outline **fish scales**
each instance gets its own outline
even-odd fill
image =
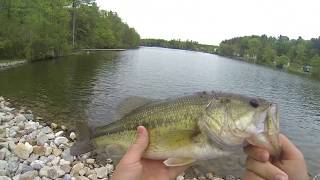
[[[105,149],[107,153],[124,151],[133,143],[136,138],[137,134],[136,130],[137,126],[142,125],[148,129],[149,139],[149,144],[144,156],[145,158],[156,159],[165,159],[164,164],[168,166],[179,166],[188,164],[200,159],[210,159],[227,155],[249,143],[265,148],[276,157],[280,154],[278,141],[279,129],[278,109],[276,105],[260,98],[227,93],[207,92],[201,92],[193,95],[163,100],[147,100],[143,98],[135,102],[140,102],[116,121],[108,125],[96,128],[93,135],[90,135],[90,140],[86,142],[76,144],[71,150],[74,155],[86,152],[90,149],[95,148]]]

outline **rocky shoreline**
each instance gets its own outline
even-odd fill
[[[10,108],[10,103],[0,96],[0,180],[47,180],[51,179],[70,180],[91,180],[102,179],[106,180],[111,179],[114,168],[112,160],[108,158],[105,164],[101,164],[97,163],[95,158],[89,153],[83,154],[79,156],[70,156],[70,148],[77,139],[75,132],[70,131],[63,125],[60,126],[54,123],[49,124],[42,124],[38,121],[42,118],[34,116],[31,110]],[[223,180],[223,178],[216,177],[211,173],[207,173],[205,176],[190,179],[194,180],[201,179]],[[188,179],[181,175],[179,175],[176,180]],[[224,179],[231,180],[235,180],[234,176],[228,176]]]
[[[20,65],[25,63],[28,61],[26,60],[12,60],[14,61],[5,62],[1,62],[0,60],[0,69],[3,69],[8,68],[14,66]]]

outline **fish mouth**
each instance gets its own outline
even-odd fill
[[[280,156],[281,150],[280,144],[279,141],[279,117],[277,104],[270,104],[270,105],[264,112],[259,115],[258,119],[257,130],[256,134],[248,138],[247,140],[250,144],[266,149],[273,157],[277,158]]]

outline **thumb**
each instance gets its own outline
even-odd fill
[[[141,126],[140,125],[137,129],[137,137],[135,141],[129,148],[127,152],[124,156],[122,161],[123,161],[126,163],[134,163],[138,161],[142,158],[143,154],[147,148],[149,143],[149,139],[147,130],[145,127]]]

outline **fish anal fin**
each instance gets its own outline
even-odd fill
[[[196,160],[192,158],[169,158],[167,159],[163,162],[166,166],[171,167],[181,166],[188,165],[195,162]]]
[[[154,101],[154,100],[142,97],[136,96],[132,96],[125,99],[120,102],[117,108],[117,116],[120,116],[117,118],[120,118],[129,113],[135,109],[139,107],[143,106],[150,103]]]

